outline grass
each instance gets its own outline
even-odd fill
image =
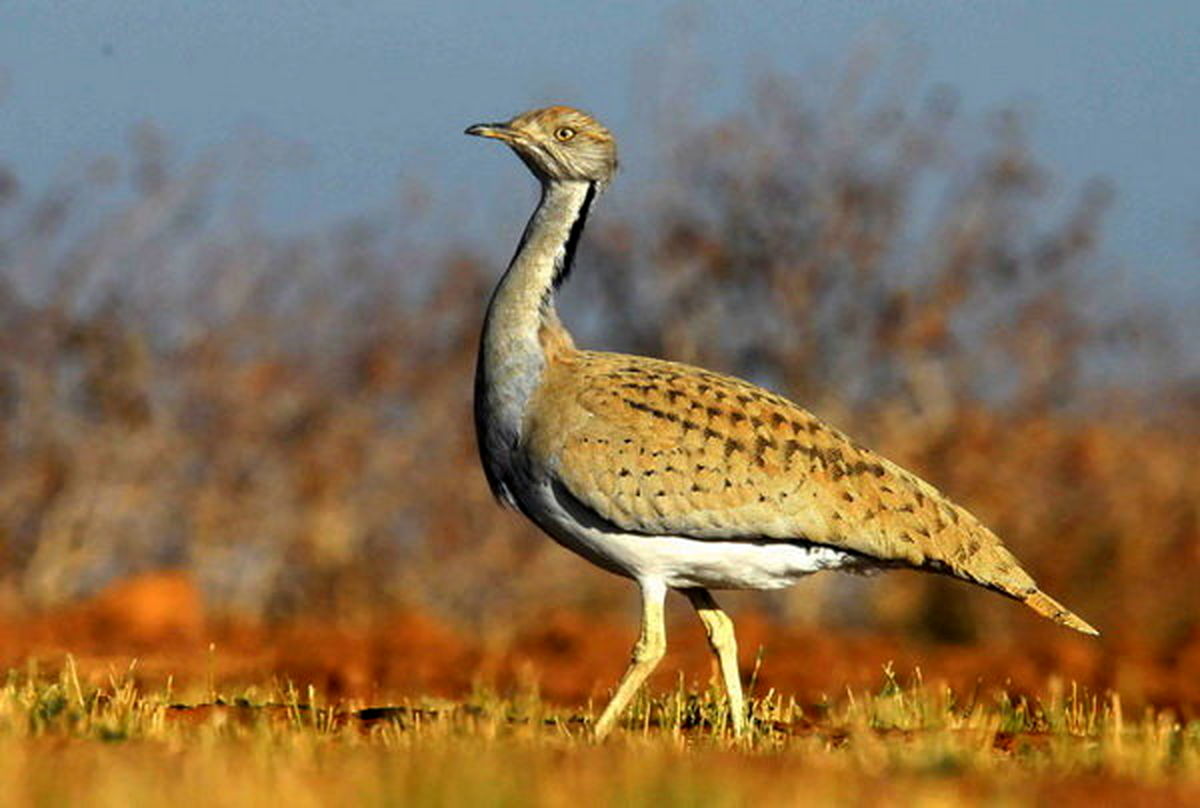
[[[10,670],[0,692],[0,790],[16,805],[90,804],[287,805],[568,805],[576,803],[638,805],[720,805],[886,801],[910,804],[1013,803],[1032,799],[1082,801],[1102,792],[1107,800],[1178,799],[1200,796],[1200,721],[1182,725],[1170,711],[1124,716],[1119,695],[1087,693],[1051,682],[1044,697],[1033,701],[1003,693],[965,696],[915,676],[903,683],[888,669],[873,692],[852,692],[809,706],[772,691],[752,700],[755,730],[744,742],[732,739],[717,691],[696,692],[683,688],[639,700],[615,738],[597,746],[587,733],[592,712],[582,715],[545,703],[532,692],[508,698],[481,691],[464,702],[416,700],[386,708],[325,701],[316,690],[275,683],[222,694],[200,687],[187,693],[141,691],[130,676],[115,673],[104,687],[86,686],[69,663],[57,677]]]

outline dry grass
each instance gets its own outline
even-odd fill
[[[467,702],[417,701],[387,709],[324,702],[317,691],[265,686],[213,699],[210,693],[143,692],[119,675],[103,688],[82,685],[69,665],[56,680],[12,672],[0,690],[0,788],[14,804],[311,805],[572,805],[585,794],[589,803],[646,805],[832,803],[987,804],[1054,800],[1078,805],[1102,793],[1106,802],[1164,800],[1180,804],[1200,797],[1200,723],[1183,724],[1170,711],[1124,716],[1120,698],[1053,686],[1040,702],[1014,701],[1001,693],[965,701],[946,687],[917,681],[901,685],[889,672],[875,692],[849,692],[827,703],[802,705],[771,692],[753,700],[754,734],[746,742],[733,741],[715,692],[676,691],[637,703],[615,739],[597,747],[588,738],[590,714],[578,715],[548,706],[534,694],[506,700],[482,692]],[[186,696],[204,700],[200,707],[181,704]]]

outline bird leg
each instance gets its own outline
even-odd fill
[[[698,588],[683,590],[705,627],[710,645],[718,661],[730,706],[735,736],[740,737],[746,732],[746,714],[738,666],[736,637],[732,620],[721,608],[708,590]]]
[[[612,698],[593,728],[597,740],[603,739],[611,730],[619,717],[638,690],[664,656],[666,647],[666,636],[664,616],[665,585],[658,581],[639,581],[642,600],[642,618],[640,635],[632,650],[631,661]]]

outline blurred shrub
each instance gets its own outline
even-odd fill
[[[477,470],[470,412],[472,366],[482,306],[500,268],[451,243],[434,252],[415,246],[402,215],[352,223],[331,233],[284,240],[251,227],[227,176],[215,165],[176,166],[163,136],[147,126],[135,133],[127,162],[100,161],[36,199],[25,196],[15,172],[0,168],[0,606],[11,610],[50,605],[91,592],[116,577],[153,568],[184,567],[201,580],[211,613],[272,618],[309,610],[337,616],[369,615],[404,605],[429,610],[495,634],[552,605],[609,603],[620,588],[495,507]],[[1120,640],[1163,652],[1199,630],[1189,596],[1200,566],[1194,450],[1199,397],[1174,372],[1169,338],[1148,314],[1103,315],[1096,298],[1113,268],[1097,249],[1110,191],[1090,183],[1064,211],[1046,203],[1049,172],[1029,153],[1017,116],[999,115],[973,152],[948,91],[910,100],[862,92],[852,81],[819,103],[795,86],[772,80],[743,113],[671,137],[669,177],[641,210],[609,212],[588,239],[568,302],[587,298],[588,311],[574,311],[587,342],[708,364],[780,389],[929,477],[992,523],[1049,589]],[[930,576],[896,574],[870,583],[817,578],[775,607],[832,622],[875,622],[947,639],[1007,631],[1017,610],[986,605],[959,586]]]

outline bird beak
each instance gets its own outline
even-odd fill
[[[465,134],[475,136],[498,139],[507,143],[511,143],[515,141],[519,138],[520,134],[506,124],[500,123],[492,123],[488,124],[477,124],[469,127],[465,130]]]

